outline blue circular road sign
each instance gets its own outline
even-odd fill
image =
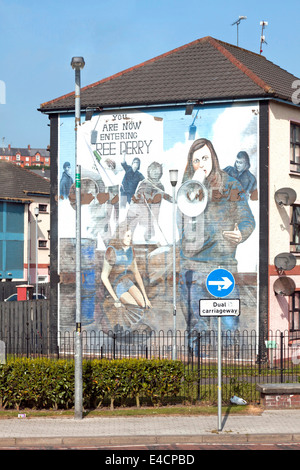
[[[235,285],[235,281],[232,273],[225,269],[219,268],[212,271],[208,276],[206,282],[206,286],[209,293],[213,296],[218,298],[222,298],[228,296],[233,290]]]

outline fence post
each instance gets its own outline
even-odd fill
[[[280,357],[281,355],[280,362],[280,379],[282,384],[283,382],[283,332],[281,332],[280,335]]]
[[[200,332],[198,332],[197,335],[198,339],[197,344],[198,362],[198,374],[197,395],[197,399],[199,402],[200,398]]]
[[[4,341],[0,340],[0,364],[6,364],[6,345]]]
[[[29,328],[29,323],[27,320],[26,325],[26,334],[25,332],[26,336],[26,356],[28,359],[29,355],[29,330],[28,332]]]

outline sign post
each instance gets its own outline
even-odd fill
[[[222,431],[222,372],[221,365],[222,367],[221,342],[221,318],[219,315],[218,320],[218,431]]]
[[[240,312],[239,307],[239,299],[222,300],[232,293],[235,285],[235,281],[232,273],[224,269],[219,268],[214,270],[207,276],[206,285],[208,292],[216,299],[201,299],[199,303],[199,310],[200,316],[218,316],[218,431],[222,431],[222,372],[221,365],[222,367],[221,354],[222,349],[221,340],[221,318],[224,316],[238,316]]]

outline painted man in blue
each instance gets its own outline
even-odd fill
[[[127,164],[125,158],[125,153],[124,158],[121,164],[125,171],[125,174],[120,188],[121,202],[121,207],[125,207],[127,202],[129,205],[139,183],[144,180],[144,177],[139,170],[140,166],[140,159],[136,157],[134,158],[131,166]]]
[[[73,180],[70,174],[71,168],[71,166],[69,162],[65,162],[63,166],[63,171],[64,169],[60,182],[60,196],[64,198],[62,199],[66,199],[68,198],[70,189],[73,183]]]
[[[210,297],[205,286],[206,277],[212,270],[219,267],[227,269],[233,273],[237,271],[236,249],[238,244],[244,242],[251,234],[255,227],[255,221],[247,200],[244,190],[239,182],[220,169],[218,159],[211,142],[205,139],[198,139],[192,145],[189,152],[187,165],[183,178],[183,182],[194,179],[199,181],[206,187],[208,195],[208,201],[204,212],[196,217],[188,217],[182,213],[179,216],[179,224],[181,236],[181,257],[180,280],[179,284],[182,300],[188,303],[187,324],[188,329],[196,328],[203,329],[207,328],[207,319],[199,318],[199,299]],[[235,317],[224,317],[222,321],[225,328],[230,329],[237,326]],[[239,298],[238,288],[236,286],[230,298]]]
[[[224,170],[226,173],[235,178],[240,182],[245,192],[250,195],[257,189],[257,185],[256,178],[249,170],[250,166],[250,161],[248,153],[244,151],[240,151],[237,155],[236,160],[234,166],[227,166]]]

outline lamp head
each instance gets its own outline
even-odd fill
[[[71,65],[73,69],[80,70],[82,70],[83,69],[85,65],[84,58],[82,57],[73,57],[71,61]]]
[[[172,186],[176,186],[176,185],[178,181],[178,170],[176,170],[172,169],[174,170],[169,170],[170,180]]]

